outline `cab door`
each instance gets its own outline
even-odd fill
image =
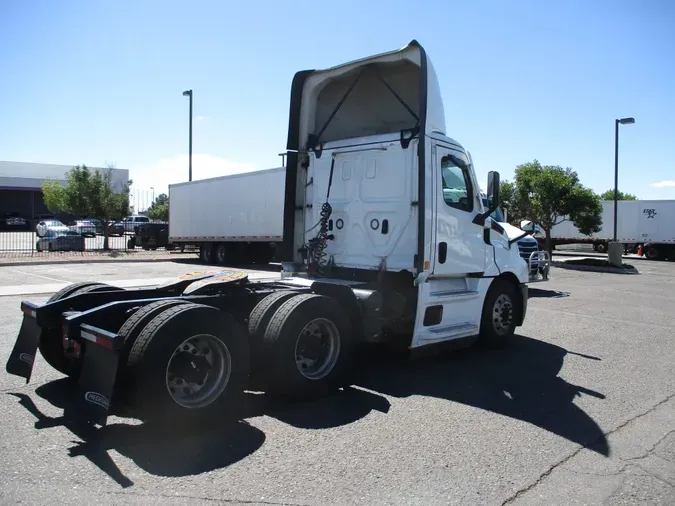
[[[478,196],[480,190],[474,187],[469,160],[464,152],[438,143],[434,150],[433,164],[435,200],[435,243],[436,251],[433,270],[433,277],[455,277],[486,272],[486,255],[487,245],[484,238],[484,225],[472,223],[475,216],[481,213],[482,209]]]

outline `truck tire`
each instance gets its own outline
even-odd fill
[[[297,292],[284,290],[284,291],[275,292],[268,295],[258,302],[250,314],[248,324],[248,331],[251,343],[251,364],[255,375],[258,376],[258,368],[261,358],[261,348],[265,332],[270,320],[276,311],[282,304],[295,295],[297,295]]]
[[[337,301],[329,297],[313,294],[302,294],[291,298],[282,303],[270,319],[260,346],[260,367],[264,372],[265,376],[263,380],[266,392],[301,399],[310,399],[322,396],[343,386],[347,385],[356,347],[349,316],[342,309]],[[319,345],[307,341],[315,341],[319,337]]]
[[[200,244],[200,262],[207,264],[212,264],[214,257],[214,249],[212,243]]]
[[[228,246],[224,243],[220,243],[215,246],[215,252],[214,256],[215,258],[215,262],[220,265],[224,265],[228,263],[229,257]]]
[[[78,379],[82,365],[82,359],[73,359],[66,356],[61,337],[61,328],[53,329],[42,329],[38,347],[42,356],[49,365],[63,374],[74,379]],[[92,282],[82,282],[70,285],[60,290],[51,296],[47,303],[52,302],[76,295],[84,293],[107,290],[121,290],[123,289],[102,283]]]
[[[601,243],[597,243],[597,248],[598,249],[594,250],[600,253],[604,253],[607,252],[608,246],[607,248],[607,243],[603,242],[599,242]]]
[[[519,308],[519,304],[517,292],[514,284],[504,279],[495,279],[488,290],[483,307],[479,335],[479,342],[489,346],[500,346],[504,344],[514,335]]]
[[[646,247],[644,254],[647,259],[656,261],[657,260],[661,260],[662,258],[662,253],[660,248],[656,246],[651,245]]]
[[[124,345],[120,353],[115,391],[119,399],[125,401],[129,400],[128,393],[132,384],[127,376],[128,362],[131,349],[138,336],[149,322],[156,316],[167,309],[180,304],[187,304],[190,302],[183,300],[172,299],[170,300],[163,300],[154,302],[142,307],[133,313],[131,315],[120,328],[117,333],[124,340]]]
[[[146,420],[194,423],[200,419],[222,418],[224,412],[233,413],[233,407],[239,403],[248,380],[250,364],[249,347],[245,331],[231,315],[214,307],[191,303],[186,303],[166,308],[146,324],[136,339],[130,351],[128,361],[128,377],[133,387],[130,391],[134,403]]]

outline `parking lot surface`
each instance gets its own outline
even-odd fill
[[[0,380],[0,474],[2,503],[55,504],[261,504],[324,505],[359,504],[443,505],[454,504],[675,504],[675,325],[671,319],[675,302],[675,263],[640,262],[640,275],[601,274],[552,268],[550,282],[532,285],[527,319],[511,346],[503,350],[472,349],[410,362],[386,356],[372,363],[362,379],[351,388],[323,400],[307,403],[273,402],[254,392],[238,423],[215,423],[186,432],[173,430],[169,419],[161,431],[132,418],[111,417],[108,426],[98,431],[65,424],[60,417],[68,397],[67,381],[38,357],[30,385],[4,373]],[[146,264],[24,266],[0,269],[0,284],[7,286],[47,284],[54,281],[154,279],[204,269],[196,265],[162,263]],[[29,296],[9,295],[0,297],[0,358],[5,364],[20,326],[20,300],[46,301],[48,293]]]

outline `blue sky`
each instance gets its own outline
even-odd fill
[[[538,1],[343,1],[329,4],[315,1],[261,2],[187,1],[0,1],[0,118],[0,160],[105,166],[108,162],[130,170],[137,189],[162,188],[169,183],[187,180],[187,99],[181,91],[194,89],[194,179],[281,165],[277,155],[285,149],[290,83],[296,70],[323,67],[401,47],[414,38],[424,45],[437,70],[444,98],[448,133],[472,153],[481,182],[492,169],[510,179],[517,164],[533,160],[577,169],[583,183],[600,192],[613,187],[614,118],[633,115],[637,123],[620,129],[620,188],[644,199],[675,198],[675,3],[669,0]]]

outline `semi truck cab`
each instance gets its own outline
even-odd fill
[[[110,406],[125,397],[150,420],[194,427],[195,420],[231,416],[252,384],[266,392],[311,399],[351,384],[354,372],[363,366],[357,357],[362,344],[395,344],[413,352],[441,343],[464,347],[476,341],[488,344],[505,344],[525,320],[528,298],[528,268],[515,242],[493,216],[499,205],[500,174],[489,172],[484,206],[470,155],[458,141],[447,135],[440,87],[432,64],[421,44],[414,41],[401,49],[318,71],[309,70],[296,73],[291,87],[283,227],[283,270],[280,277],[253,281],[241,269],[192,272],[154,288],[126,289],[97,282],[76,283],[54,294],[45,305],[22,301],[23,322],[6,366],[7,373],[30,380],[37,350],[53,368],[78,381],[77,402],[68,404],[64,415],[105,426]]]
[[[496,224],[491,216],[499,202],[499,173],[491,172],[488,178],[488,195],[494,204],[485,209],[469,154],[459,142],[447,135],[443,103],[434,67],[422,47],[415,40],[402,49],[323,70],[296,74],[293,85],[289,126],[284,234],[284,280],[302,284],[317,276],[321,282],[337,284],[367,282],[387,287],[403,297],[405,307],[413,306],[411,347],[477,334],[489,292],[506,290],[519,323],[526,307],[528,271],[520,253],[505,236],[498,238],[491,232]],[[389,322],[399,326],[401,314]]]

